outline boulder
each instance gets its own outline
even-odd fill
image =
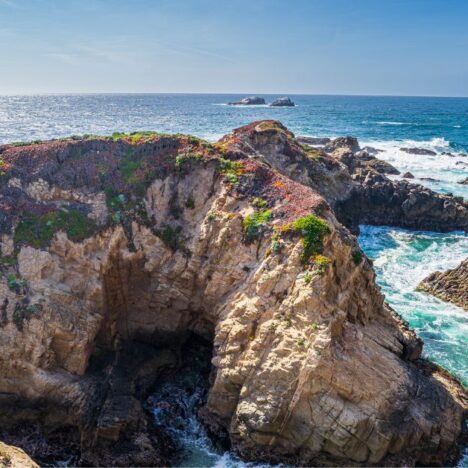
[[[289,97],[282,97],[273,101],[270,105],[270,107],[293,107],[296,105],[291,100]]]
[[[458,181],[458,184],[464,185],[468,185],[468,177],[466,177],[466,178],[460,181]]]
[[[229,105],[264,105],[266,104],[265,99],[257,96],[249,96],[251,97],[246,97],[236,102],[230,102]]]
[[[420,155],[426,155],[435,156],[437,153],[435,151],[423,148],[415,148],[417,147],[412,148],[402,147],[400,150],[407,153],[411,154]]]
[[[332,152],[338,148],[349,148],[353,153],[360,150],[359,144],[357,138],[349,136],[344,137],[339,137],[326,144],[324,149],[328,152]]]
[[[405,172],[402,176],[402,178],[410,179],[414,179],[414,175],[410,172]]]

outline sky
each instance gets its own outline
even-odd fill
[[[0,0],[0,94],[131,92],[212,93],[414,95],[433,96],[468,96],[468,0]]]

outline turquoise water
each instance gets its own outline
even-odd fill
[[[390,305],[401,314],[424,340],[424,355],[441,364],[460,378],[466,386],[468,382],[468,348],[467,344],[468,330],[467,312],[460,308],[444,302],[428,294],[415,291],[416,285],[432,271],[442,271],[454,267],[468,255],[468,236],[458,232],[445,234],[397,229],[385,227],[361,226],[360,243],[367,256],[373,260],[378,282]]]
[[[370,144],[382,150],[379,157],[390,162],[403,172],[411,171],[415,181],[442,193],[450,192],[468,198],[468,186],[459,184],[468,174],[468,98],[435,98],[324,96],[291,96],[297,108],[270,108],[266,106],[237,107],[224,105],[243,96],[236,95],[65,95],[43,96],[0,96],[0,142],[54,138],[83,133],[110,134],[115,131],[150,130],[187,133],[214,140],[235,128],[258,119],[278,119],[298,135],[325,136],[355,135],[363,145]],[[366,254],[373,259],[378,281],[388,301],[414,328],[425,341],[424,354],[456,374],[464,383],[468,383],[468,312],[414,290],[419,281],[433,271],[450,269],[468,256],[468,237],[461,233],[442,234],[363,226],[359,241]],[[190,421],[188,432],[182,436],[188,454],[185,465],[224,466],[242,465],[232,454],[216,451],[195,419]],[[435,156],[410,155],[399,149],[411,146],[423,147],[435,151]],[[261,95],[269,102],[276,96]],[[463,463],[468,464],[468,456]]]

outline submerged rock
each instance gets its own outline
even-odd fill
[[[213,344],[208,396],[200,415],[213,434],[227,434],[233,450],[246,459],[306,465],[443,464],[452,460],[463,425],[464,391],[453,377],[421,358],[422,342],[383,300],[372,266],[349,231],[336,218],[334,208],[347,199],[348,214],[361,221],[377,198],[382,200],[380,217],[394,222],[400,209],[426,223],[430,214],[440,222],[445,209],[444,225],[464,223],[463,206],[412,185],[395,185],[344,148],[352,170],[336,158],[314,148],[304,149],[284,126],[273,120],[240,127],[213,145],[193,137],[146,133],[50,142],[29,146],[2,146],[5,176],[0,179],[2,278],[0,282],[0,426],[4,431],[35,422],[46,431],[71,432],[78,441],[81,465],[168,465],[172,449],[170,435],[150,424],[153,416],[142,403],[157,380],[178,370],[184,342],[194,333]]]
[[[229,105],[262,105],[266,104],[265,100],[263,98],[256,96],[249,96],[251,97],[246,97],[237,102],[230,102]]]
[[[468,258],[459,264],[456,268],[443,272],[434,272],[427,277],[418,285],[417,290],[424,291],[429,293],[445,301],[450,302],[461,307],[466,311],[468,311]]]
[[[282,97],[273,101],[270,105],[270,107],[293,107],[296,105],[291,100],[289,97]]]
[[[420,155],[428,155],[433,156],[437,154],[435,151],[426,149],[424,148],[413,148],[401,147],[400,150],[407,153],[411,154]]]
[[[468,185],[468,177],[466,177],[466,178],[462,180],[457,182],[458,184],[467,185]]]

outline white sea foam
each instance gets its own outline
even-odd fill
[[[411,123],[401,122],[385,121],[377,121],[376,123],[380,125],[414,125]]]

